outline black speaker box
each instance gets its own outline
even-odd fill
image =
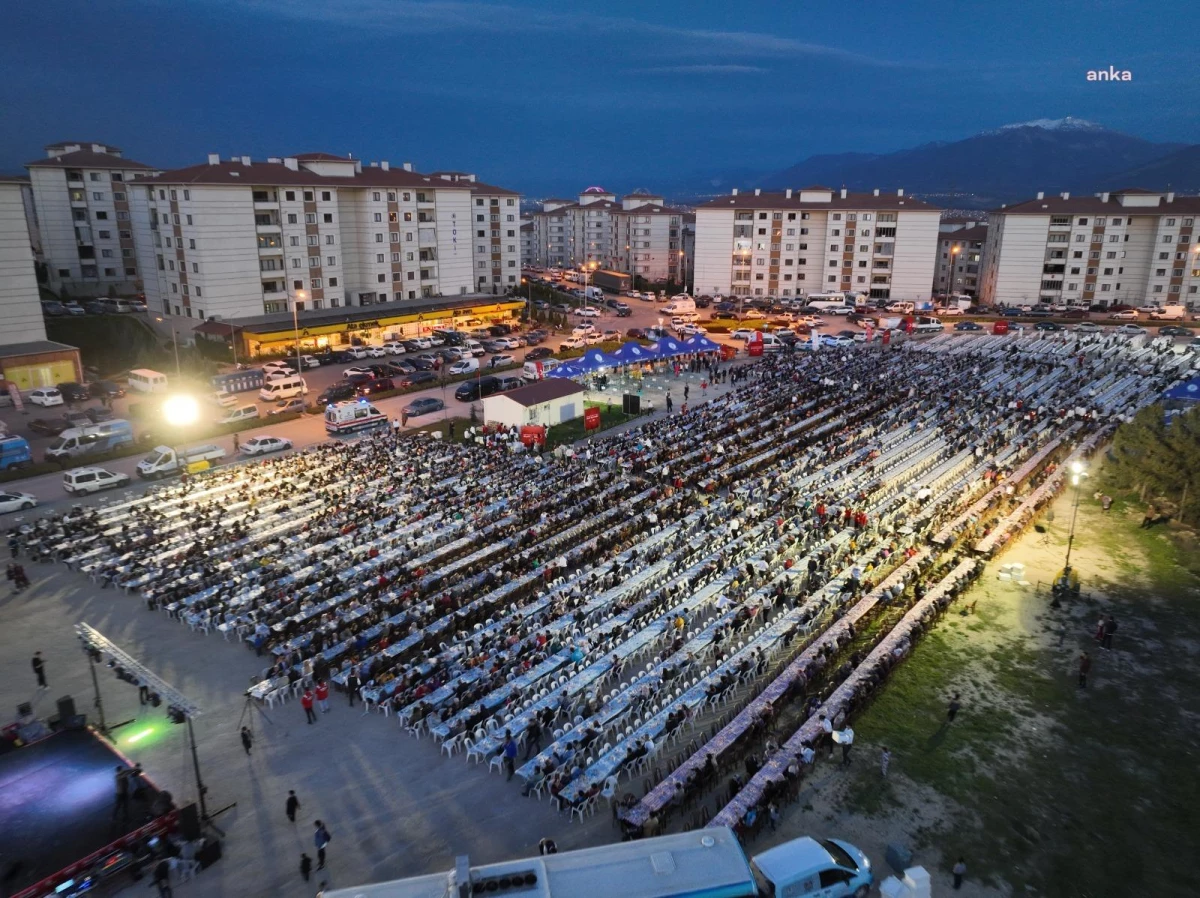
[[[203,847],[197,852],[195,856],[200,865],[201,869],[207,868],[221,858],[222,854],[221,842],[218,840],[213,840],[205,843]]]
[[[179,815],[180,834],[185,841],[194,841],[200,839],[202,834],[198,809],[195,802],[181,807]]]
[[[640,414],[640,406],[641,396],[634,394],[623,394],[622,403],[623,413],[627,415],[636,415]]]
[[[65,722],[76,715],[75,704],[73,698],[68,695],[58,699],[57,703],[58,715],[61,721]]]

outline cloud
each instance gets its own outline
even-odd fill
[[[678,74],[693,75],[716,74],[764,74],[770,70],[759,66],[734,64],[685,64],[651,67],[631,70],[640,74],[654,74],[673,75]]]
[[[584,12],[555,12],[513,5],[464,0],[280,0],[198,0],[231,9],[250,10],[273,17],[374,31],[388,31],[408,35],[455,31],[506,34],[545,33],[560,37],[566,33],[586,32],[591,38],[604,35],[626,39],[633,35],[661,40],[663,54],[697,53],[725,57],[768,56],[786,58],[829,58],[877,67],[922,67],[926,64],[894,61],[795,38],[758,32],[685,28],[624,17],[603,16]]]

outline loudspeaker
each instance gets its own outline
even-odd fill
[[[76,715],[75,704],[73,698],[68,695],[58,699],[57,703],[58,715],[61,721],[65,724],[68,720]]]
[[[640,404],[641,396],[634,394],[623,394],[622,401],[622,405],[623,413],[627,415],[636,415],[640,414]]]
[[[33,713],[31,702],[24,702],[17,706],[17,717],[22,718],[31,717]]]
[[[202,848],[194,856],[199,863],[201,869],[205,869],[221,858],[222,854],[221,842],[218,840],[206,841]]]
[[[202,834],[200,824],[200,820],[197,806],[195,802],[181,807],[179,815],[179,825],[182,838],[186,841],[194,841],[200,839]]]

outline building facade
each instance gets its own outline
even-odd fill
[[[898,191],[894,194],[850,193],[821,186],[774,193],[734,193],[702,204],[696,211],[694,291],[699,294],[784,297],[833,292],[856,292],[880,299],[916,300],[930,298],[938,243],[940,210]]]
[[[46,146],[47,158],[27,163],[43,259],[47,267],[49,286],[56,291],[66,290],[72,296],[104,296],[111,290],[126,296],[141,292],[144,272],[139,265],[132,228],[128,185],[136,178],[155,173],[150,165],[123,158],[121,149],[102,143],[67,141]]]
[[[933,292],[937,294],[960,294],[973,297],[977,295],[983,264],[983,256],[988,227],[972,222],[954,231],[942,230],[938,238],[938,254]]]
[[[988,304],[1009,305],[1045,303],[1109,306],[1121,303],[1136,306],[1182,302],[1190,308],[1200,307],[1200,249],[1195,224],[1200,211],[1200,196],[1178,196],[1171,192],[1130,188],[1088,196],[1038,194],[1033,200],[995,210],[990,214],[979,297]]]
[[[458,172],[433,172],[434,178],[468,186],[471,192],[472,214],[471,230],[473,257],[474,292],[501,295],[518,288],[520,284],[521,251],[520,226],[520,193],[480,182],[474,174]]]
[[[467,177],[437,177],[414,172],[408,163],[399,168],[321,153],[311,153],[256,162],[245,156],[226,160],[210,154],[206,163],[135,181],[132,202],[136,244],[146,278],[146,298],[151,310],[197,318],[236,318],[291,310],[316,310],[471,293],[486,279],[489,285],[508,286],[506,262],[514,259],[511,274],[519,284],[518,250],[515,236],[495,254],[491,240],[485,241],[487,259],[476,260],[475,220],[495,197],[504,209],[510,199],[516,215],[518,196],[498,188],[475,197],[476,181]]]

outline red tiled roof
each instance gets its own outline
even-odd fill
[[[902,209],[918,211],[938,211],[937,207],[910,196],[899,196],[895,193],[881,193],[877,196],[872,193],[848,193],[843,199],[838,191],[833,191],[830,201],[801,201],[799,190],[793,190],[790,199],[783,193],[762,193],[758,195],[750,193],[719,197],[699,205],[698,209],[725,209],[730,208],[744,210],[789,209],[806,210],[815,209],[848,210]],[[801,188],[805,191],[829,188]]]
[[[477,181],[469,182],[457,182],[469,187],[473,193],[477,193],[489,195],[497,195],[522,196],[519,192],[493,185]]]
[[[204,164],[163,172],[157,176],[137,179],[138,184],[167,184],[224,185],[233,184],[283,186],[384,187],[431,187],[466,190],[471,187],[470,183],[445,181],[415,172],[409,172],[399,168],[386,170],[375,167],[366,167],[352,176],[319,175],[304,169],[294,170],[281,163],[253,162],[247,165],[240,162],[226,161],[214,165]]]
[[[950,232],[942,232],[939,236],[939,240],[943,242],[969,242],[982,241],[986,239],[988,229],[988,225],[978,225],[973,227]]]
[[[325,161],[354,162],[353,158],[348,156],[343,156],[322,152],[312,152],[308,153],[295,154],[293,157],[299,161]]]
[[[505,397],[525,407],[529,407],[552,400],[586,392],[585,388],[579,384],[567,378],[553,378],[541,380],[527,386],[496,395]]]
[[[81,150],[63,154],[53,158],[40,159],[27,163],[26,167],[101,169],[130,170],[139,170],[154,171],[154,166],[106,153],[97,153],[90,150]]]
[[[1108,202],[1097,196],[1070,196],[1065,200],[1059,195],[1048,196],[1043,199],[1034,199],[993,210],[991,214],[1082,214],[1143,215],[1166,214],[1172,212],[1200,213],[1200,196],[1176,196],[1172,202],[1167,203],[1164,191],[1150,191],[1139,189],[1130,189],[1110,192]],[[1118,199],[1120,194],[1137,195],[1153,195],[1160,194],[1164,197],[1157,206],[1123,206]]]
[[[98,144],[106,146],[111,150],[115,152],[122,152],[120,148],[112,146],[101,141],[87,140],[69,140],[65,141],[61,141],[46,145],[43,149],[48,150],[60,149],[69,146],[89,147],[94,144]]]

